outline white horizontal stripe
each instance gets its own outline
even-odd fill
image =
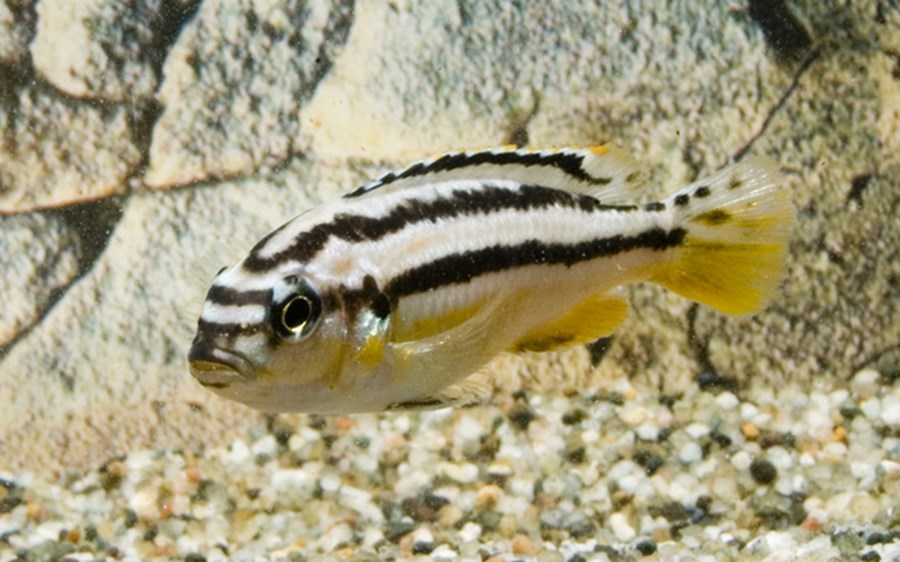
[[[266,316],[266,310],[264,306],[260,305],[243,305],[239,306],[229,305],[221,305],[207,301],[204,306],[201,316],[201,319],[206,322],[218,324],[237,324],[239,325],[260,323],[264,321]]]
[[[322,279],[330,278],[349,287],[359,287],[365,275],[372,274],[380,284],[385,284],[401,273],[449,255],[487,248],[496,245],[516,246],[530,240],[537,240],[543,243],[572,245],[591,240],[620,236],[634,236],[656,227],[669,228],[672,214],[666,212],[610,211],[587,213],[575,209],[555,208],[525,211],[507,210],[494,213],[487,216],[462,216],[441,220],[436,224],[428,222],[414,223],[377,241],[351,242],[335,238],[330,240],[323,251],[307,267]],[[346,267],[348,262],[355,265],[351,268]]]

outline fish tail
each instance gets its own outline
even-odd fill
[[[683,241],[653,275],[653,280],[681,295],[729,314],[742,314],[758,312],[776,291],[783,272],[789,235],[794,219],[794,211],[775,162],[765,157],[752,157],[730,166],[682,189],[666,200],[666,207],[674,209],[674,227],[684,229]]]

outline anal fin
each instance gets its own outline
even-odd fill
[[[540,352],[554,350],[580,344],[586,344],[608,335],[624,320],[628,312],[628,303],[622,295],[605,293],[591,297],[578,304],[561,317],[547,324],[540,326],[517,342],[512,350],[517,352],[530,351]]]

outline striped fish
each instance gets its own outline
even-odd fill
[[[635,205],[642,195],[641,175],[621,148],[601,147],[542,151],[508,149],[446,154],[388,174],[339,199],[305,212],[262,238],[240,264],[219,271],[208,293],[188,357],[192,375],[204,386],[226,397],[262,410],[343,413],[446,406],[474,400],[481,390],[466,378],[503,352],[544,351],[587,343],[611,333],[627,314],[628,304],[619,287],[647,280],[730,314],[757,312],[778,286],[794,212],[773,161],[752,157],[686,186],[663,201]]]

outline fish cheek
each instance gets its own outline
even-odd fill
[[[272,359],[269,363],[267,371],[271,377],[271,384],[283,388],[290,388],[300,391],[311,391],[315,385],[325,385],[332,387],[336,385],[343,367],[343,360],[347,345],[340,341],[329,338],[314,337],[298,343],[280,342],[272,352]]]

